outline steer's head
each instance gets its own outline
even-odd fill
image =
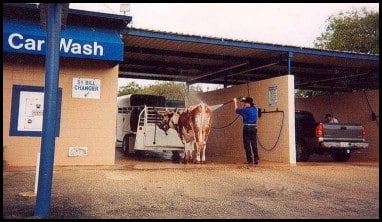
[[[167,111],[167,110],[162,114],[158,113],[158,114],[162,119],[158,126],[161,129],[167,133],[167,132],[170,128],[170,121],[174,114],[175,113],[171,111]]]

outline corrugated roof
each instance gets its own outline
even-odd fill
[[[364,89],[377,89],[379,85],[379,55],[328,50],[256,42],[197,35],[190,35],[167,31],[159,31],[147,29],[139,29],[130,27],[122,31],[122,38],[125,44],[125,60],[120,66],[120,77],[175,81],[185,81],[189,83],[205,83],[233,85],[266,79],[290,73],[295,76],[295,88],[305,89],[346,91]],[[288,60],[291,65],[288,70]]]
[[[131,25],[127,28],[134,30],[140,30],[148,32],[161,33],[174,35],[181,36],[194,37],[204,39],[202,38],[209,39],[214,39],[223,41],[230,41],[246,43],[258,44],[269,45],[285,47],[291,47],[295,48],[306,49],[317,50],[316,48],[301,46],[282,44],[257,41],[256,41],[245,39],[235,38],[231,38],[220,36],[201,35],[199,34],[185,33],[173,31],[165,30],[159,30],[141,27]],[[349,51],[329,50],[325,49],[320,49],[320,51],[336,52],[341,53],[350,53],[360,55],[374,55],[378,56],[378,54],[364,53],[355,52]]]

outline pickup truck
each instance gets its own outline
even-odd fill
[[[368,142],[365,142],[365,128],[361,124],[341,123],[330,123],[316,122],[312,113],[308,111],[295,111],[295,129],[296,151],[296,162],[304,162],[308,160],[310,155],[314,153],[322,155],[322,154],[329,153],[332,158],[336,161],[340,161],[341,162],[349,160],[350,157],[353,150],[363,149],[368,148]]]

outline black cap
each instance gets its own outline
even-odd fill
[[[253,102],[253,99],[250,97],[243,97],[239,100],[242,102],[246,103],[250,103],[251,105],[255,104]]]

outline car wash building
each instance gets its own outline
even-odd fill
[[[131,17],[92,13],[75,10],[71,10],[68,14],[65,28],[61,30],[59,80],[59,92],[56,129],[55,165],[107,165],[114,164],[115,125],[117,88],[118,82],[118,65],[123,59],[124,45],[118,32],[125,27],[131,21]],[[11,4],[3,6],[3,164],[18,166],[31,166],[36,164],[36,154],[40,152],[44,101],[45,67],[45,59],[47,30],[41,27],[40,11],[36,5],[26,4]]]
[[[189,106],[202,100],[211,105],[222,104],[239,96],[252,96],[257,107],[262,109],[263,113],[258,123],[259,151],[262,160],[295,164],[294,111],[298,109],[310,110],[318,121],[326,113],[334,109],[342,122],[353,120],[365,125],[370,146],[368,150],[355,155],[355,159],[366,160],[379,160],[379,55],[372,55],[324,50],[180,34],[128,28],[132,17],[69,9],[65,28],[61,30],[59,80],[59,89],[54,158],[54,165],[114,165],[115,154],[118,78],[134,78],[173,81],[182,81],[188,84],[199,83],[223,84],[225,88],[208,92],[186,99]],[[40,11],[35,4],[3,4],[3,165],[16,166],[35,166],[37,156],[40,151],[44,99],[46,30],[41,28]],[[241,121],[232,122],[236,117],[231,103],[214,112],[213,128],[207,143],[206,159],[210,156],[244,157],[241,135]],[[295,89],[318,90],[333,90],[335,85],[342,88],[343,93],[311,98],[295,98]],[[227,125],[231,126],[221,130],[217,129]],[[376,118],[371,118],[372,112]]]

